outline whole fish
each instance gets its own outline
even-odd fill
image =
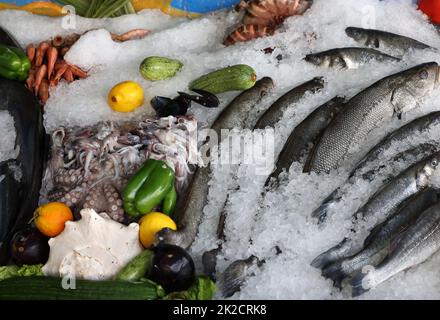
[[[338,261],[323,269],[322,274],[324,277],[332,279],[337,287],[340,287],[342,281],[351,274],[365,266],[374,264],[373,260],[375,256],[383,250],[389,251],[390,243],[405,231],[420,215],[420,214],[431,206],[439,202],[440,198],[437,190],[431,189],[426,190],[402,203],[397,211],[384,222],[374,227],[365,241],[363,249],[359,252],[352,256]]]
[[[187,249],[193,242],[197,234],[199,225],[203,214],[203,210],[207,202],[211,169],[209,163],[207,166],[197,168],[187,191],[186,197],[182,205],[177,208],[173,217],[177,225],[177,231],[166,229],[161,230],[158,234],[158,240],[163,242],[177,245]],[[250,89],[243,92],[232,101],[220,114],[214,122],[211,128],[220,137],[220,133],[221,129],[246,128],[252,128],[257,118],[252,111],[265,95],[272,90],[274,85],[272,79],[265,77],[260,80]]]
[[[387,136],[367,153],[366,155],[352,171],[346,183],[331,193],[323,202],[311,215],[323,221],[328,214],[337,203],[341,200],[349,186],[356,182],[357,178],[365,176],[367,172],[368,168],[374,167],[382,155],[388,154],[392,154],[396,144],[403,145],[407,148],[401,152],[417,148],[420,143],[420,152],[424,155],[430,151],[428,146],[424,146],[424,144],[429,144],[436,148],[440,147],[437,139],[430,138],[435,136],[435,132],[440,132],[440,112],[433,112],[416,119],[394,131]],[[386,159],[382,161],[392,166],[395,162],[390,159]],[[421,137],[420,140],[409,139],[415,136]],[[370,182],[375,177],[370,177]]]
[[[373,49],[354,47],[348,47],[346,48],[341,48],[333,49],[317,53],[309,54],[303,59],[306,61],[320,67],[343,69],[358,69],[361,65],[366,64],[373,60],[380,62],[399,62],[401,59],[388,55]]]
[[[436,62],[432,62],[419,65],[402,72],[392,75],[380,80],[348,101],[346,109],[332,121],[324,132],[309,158],[308,166],[304,168],[305,171],[326,172],[339,167],[342,161],[346,159],[351,151],[366,143],[369,136],[373,135],[376,130],[388,122],[394,117],[400,118],[402,114],[417,107],[420,99],[437,87],[439,68]]]
[[[255,126],[255,129],[263,129],[267,127],[273,127],[282,117],[284,113],[288,108],[297,103],[303,98],[305,94],[309,92],[314,93],[320,90],[324,87],[324,81],[322,77],[316,77],[311,80],[304,83],[292,89],[282,96],[269,107],[259,118]]]
[[[440,249],[440,202],[424,211],[414,224],[410,226],[397,244],[394,250],[376,268],[372,268],[366,273],[360,272],[354,276],[351,282],[352,286],[352,296],[355,297],[360,295],[392,277],[398,273],[424,262]]]
[[[351,235],[347,237],[340,243],[321,254],[312,261],[311,265],[317,268],[323,268],[340,259],[347,257],[362,249],[355,245],[354,237],[356,236],[356,226],[359,219],[366,219],[375,217],[380,224],[395,212],[401,202],[431,186],[433,180],[438,174],[437,170],[440,158],[440,151],[424,160],[420,161],[403,172],[398,176],[386,184],[373,195],[353,216],[353,230]]]
[[[265,185],[267,187],[272,179],[277,179],[281,172],[285,170],[288,171],[293,162],[300,162],[312,147],[322,132],[336,115],[339,114],[344,107],[344,98],[340,97],[335,97],[321,106],[318,107],[297,126],[295,128],[289,136],[278,157],[276,164],[275,169],[267,179]]]
[[[401,167],[401,163],[405,164],[404,170],[414,164],[432,154],[440,150],[440,146],[437,144],[425,143],[399,153],[391,158],[386,159],[378,163],[376,161],[375,166],[369,170],[364,172],[360,170],[358,175],[351,175],[344,185],[340,187],[330,194],[317,209],[312,212],[312,217],[317,218],[319,223],[323,223],[329,215],[329,214],[334,212],[334,208],[354,185],[358,183],[359,179],[371,182],[380,177],[382,184],[386,183],[399,174],[403,170],[397,171]],[[392,170],[386,173],[382,170],[386,168],[387,169],[391,168]]]
[[[408,50],[413,49],[434,49],[428,45],[421,42],[408,37],[392,33],[379,30],[358,28],[359,27],[348,27],[345,31],[348,36],[353,39],[357,42],[368,47],[386,51],[389,52],[397,52],[401,55],[405,54]]]
[[[260,115],[258,120],[253,129],[257,129],[259,125],[261,125],[260,129],[264,128],[267,126],[272,126],[279,121],[285,109],[301,100],[307,92],[313,93],[319,91],[325,84],[322,78],[315,78],[291,90],[280,98],[268,108],[265,112]],[[328,117],[332,116],[332,112],[336,111],[339,107],[329,102],[329,105],[324,107],[321,111],[317,110],[313,118],[316,122],[308,122],[308,126],[303,126],[303,132],[299,132],[302,134],[309,134],[311,140],[316,130],[325,124],[325,120],[316,118],[319,116]],[[202,261],[205,274],[213,278],[215,277],[217,257],[222,248],[220,246],[209,251],[204,252],[202,256]],[[224,228],[226,216],[225,206],[229,198],[229,194],[221,210],[219,222],[217,229],[217,238],[220,240],[224,240]],[[290,150],[294,153],[301,153],[300,148],[307,147],[306,137],[301,137],[303,143],[302,147],[300,144],[293,146]],[[285,155],[282,159],[280,165],[282,164],[287,166],[289,155]],[[235,186],[235,190],[239,190],[239,186]],[[305,131],[310,127],[310,132]]]

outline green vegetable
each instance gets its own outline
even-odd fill
[[[173,170],[163,161],[159,160],[149,159],[145,163],[141,168],[132,178],[125,187],[122,193],[124,204],[124,209],[127,214],[133,217],[138,217],[150,212],[156,207],[164,202],[162,209],[163,213],[170,215],[175,207],[176,198],[175,193],[175,175]]]
[[[41,300],[55,300],[53,299],[63,300],[67,299],[72,300],[150,300],[159,299],[164,296],[164,292],[162,288],[154,283],[146,280],[137,282],[117,281],[105,281],[73,280],[67,283],[66,289],[63,288],[63,280],[60,278],[44,277],[25,277],[21,278],[11,278],[0,282],[0,300],[9,299],[26,300],[30,299]]]
[[[217,94],[229,91],[246,90],[254,86],[257,78],[255,70],[251,67],[247,65],[235,65],[212,72],[197,79],[190,83],[189,88],[190,90],[196,89],[208,91],[213,94]]]
[[[216,290],[216,285],[212,280],[207,277],[202,276],[198,277],[194,285],[185,291],[178,292],[174,292],[169,294],[162,299],[166,300],[175,300],[179,299],[188,300],[212,300],[213,297]]]
[[[144,59],[140,66],[140,72],[143,77],[148,80],[155,81],[159,80],[163,80],[171,78],[181,69],[183,65],[180,61],[163,57],[152,56]]]
[[[38,264],[36,265],[24,265],[20,267],[14,265],[6,266],[0,266],[0,281],[8,279],[14,277],[38,276],[44,275],[43,274],[41,269],[43,266],[42,264]]]
[[[148,276],[149,271],[151,267],[151,262],[154,252],[150,250],[144,250],[124,267],[116,276],[115,280],[131,281],[135,281],[139,280],[144,277]]]
[[[0,44],[0,76],[7,79],[23,81],[27,79],[31,64],[29,59],[21,49]]]

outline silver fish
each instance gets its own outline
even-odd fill
[[[341,48],[333,49],[317,53],[309,54],[303,59],[306,61],[320,67],[343,69],[358,69],[361,65],[366,64],[372,61],[385,62],[399,62],[401,59],[388,55],[374,49],[354,47],[348,47],[346,48]]]
[[[440,152],[439,152],[416,164],[407,169],[394,179],[387,183],[372,196],[365,205],[362,206],[353,216],[353,230],[350,236],[346,237],[342,242],[321,254],[312,261],[311,265],[317,268],[323,268],[340,259],[348,257],[362,248],[355,244],[354,238],[356,235],[356,227],[359,219],[366,219],[376,217],[379,224],[385,220],[395,212],[401,202],[431,186],[432,182],[436,175],[440,158]]]
[[[366,29],[355,27],[348,27],[345,31],[348,36],[353,39],[357,42],[368,47],[386,51],[389,52],[397,52],[401,55],[405,54],[408,50],[413,49],[434,49],[428,45],[421,42],[408,37],[392,33],[379,30],[371,29]]]
[[[304,83],[292,89],[286,93],[282,96],[269,107],[259,118],[255,126],[255,129],[263,129],[267,127],[273,127],[282,117],[284,112],[290,107],[296,104],[303,98],[305,94],[309,92],[314,93],[320,90],[324,87],[324,81],[322,77],[316,77],[311,80]]]
[[[293,105],[302,99],[307,92],[313,93],[321,90],[324,86],[324,82],[322,78],[318,77],[306,82],[299,86],[294,88],[280,98],[274,103],[263,113],[259,117],[254,129],[260,128],[261,129],[267,126],[272,126],[281,119],[283,113],[288,107]],[[221,251],[221,246],[214,249],[203,253],[202,260],[205,274],[211,277],[215,277],[216,261],[217,254]],[[317,118],[318,115],[331,117],[332,110],[336,111],[338,107],[329,102],[328,109],[319,111],[314,118],[317,122],[311,123],[303,129],[305,130],[310,127],[310,130],[318,130],[321,124],[322,120]],[[223,240],[224,223],[226,218],[226,214],[225,207],[230,195],[228,195],[224,205],[223,205],[217,230],[217,238]],[[291,161],[288,154],[282,157],[282,161]],[[295,145],[295,149],[291,149],[292,152],[301,152],[300,147]],[[310,137],[315,133],[309,132]],[[307,137],[302,137],[304,142]],[[237,191],[240,186],[236,186]],[[281,166],[282,163],[276,164]],[[305,144],[303,148],[307,147]]]
[[[378,178],[380,178],[380,182],[384,184],[388,182],[399,174],[398,170],[401,166],[400,162],[405,164],[404,170],[414,164],[432,154],[440,150],[440,146],[437,144],[425,143],[416,146],[411,149],[401,152],[391,158],[387,158],[379,163],[375,162],[373,167],[370,170],[363,172],[363,170],[355,171],[348,179],[345,184],[333,191],[322,203],[319,207],[312,212],[312,217],[317,218],[319,223],[323,223],[329,215],[329,214],[334,212],[334,209],[346,194],[349,189],[357,183],[360,178],[366,181],[373,181]],[[391,168],[393,170],[385,172],[382,170]]]
[[[178,245],[184,248],[188,248],[193,242],[197,234],[199,225],[203,214],[203,210],[207,202],[211,169],[209,165],[197,168],[189,187],[184,202],[178,208],[174,214],[173,217],[177,225],[177,232],[167,228],[160,231],[157,236],[158,240],[167,243]],[[215,131],[219,138],[221,129],[246,128],[251,129],[255,123],[257,116],[252,111],[265,95],[273,89],[274,84],[271,78],[265,77],[260,80],[250,89],[243,92],[234,99],[220,114],[210,128]]]
[[[374,227],[365,241],[363,249],[359,252],[352,256],[338,261],[323,269],[322,274],[324,277],[332,279],[336,287],[340,287],[343,280],[351,274],[356,271],[367,265],[374,265],[373,258],[383,250],[389,251],[389,247],[390,243],[406,230],[420,215],[424,211],[431,206],[439,202],[440,198],[437,190],[432,189],[428,189],[402,203],[394,214],[384,222]]]
[[[357,146],[365,144],[366,140],[380,127],[387,123],[394,117],[400,118],[402,114],[417,107],[421,98],[434,90],[438,83],[439,66],[434,62],[419,65],[402,72],[392,75],[380,80],[348,101],[346,109],[331,122],[321,137],[319,142],[309,156],[308,167],[304,167],[304,171],[327,172],[338,167]]]
[[[400,272],[420,264],[424,262],[440,249],[440,203],[437,203],[423,212],[414,224],[407,230],[398,243],[393,251],[375,268],[368,268],[367,273],[361,272],[354,276],[351,282],[352,286],[352,296],[355,297],[360,295],[392,277]]]
[[[280,153],[277,160],[275,169],[267,179],[265,185],[268,186],[272,180],[276,181],[281,172],[289,169],[293,162],[300,162],[316,142],[322,132],[336,115],[339,114],[344,107],[344,103],[345,99],[341,97],[336,97],[315,109],[310,115],[297,126],[295,128],[289,136]]]
[[[417,146],[424,157],[431,148],[439,148],[440,144],[435,140],[430,139],[440,128],[440,112],[433,112],[416,119],[394,131],[388,135],[380,142],[376,146],[372,148],[352,171],[346,183],[331,193],[315,211],[311,215],[323,221],[335,205],[341,200],[349,186],[356,182],[356,178],[364,178],[369,175],[369,180],[372,181],[376,175],[373,176],[367,172],[368,168],[373,168],[383,154],[393,154],[392,151],[396,143],[404,144],[407,149],[403,150],[401,153],[417,151]],[[392,159],[385,159],[381,161],[391,165],[395,163]],[[414,142],[409,137],[419,136],[423,138]],[[380,172],[378,170],[373,172]]]

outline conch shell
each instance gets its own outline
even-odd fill
[[[66,222],[64,231],[56,237],[49,240],[50,252],[49,259],[42,269],[45,275],[60,277],[75,277],[79,279],[98,280],[103,280],[112,278],[130,261],[143,250],[139,240],[139,226],[136,222],[126,226],[112,220],[104,213],[98,214],[92,209],[84,209],[80,211],[82,219],[74,222],[70,221]]]

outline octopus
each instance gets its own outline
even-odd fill
[[[242,22],[240,26],[230,34],[227,37],[224,42],[225,45],[231,45],[237,42],[242,42],[247,41],[261,37],[271,35],[279,28],[286,18],[295,15],[302,15],[311,5],[313,0],[242,0],[235,10],[244,11]]]
[[[43,181],[43,188],[41,192],[42,201],[56,201],[63,202],[77,212],[84,208],[89,208],[99,212],[106,212],[113,220],[123,223],[132,222],[124,213],[121,192],[131,177],[147,159],[163,160],[175,171],[177,192],[181,193],[188,181],[188,177],[192,174],[192,165],[200,164],[200,158],[197,151],[197,143],[193,141],[197,127],[197,121],[192,116],[170,117],[155,119],[147,119],[139,123],[129,122],[118,124],[110,121],[102,122],[90,127],[68,129],[61,127],[53,131],[51,135],[51,143],[50,156]]]

